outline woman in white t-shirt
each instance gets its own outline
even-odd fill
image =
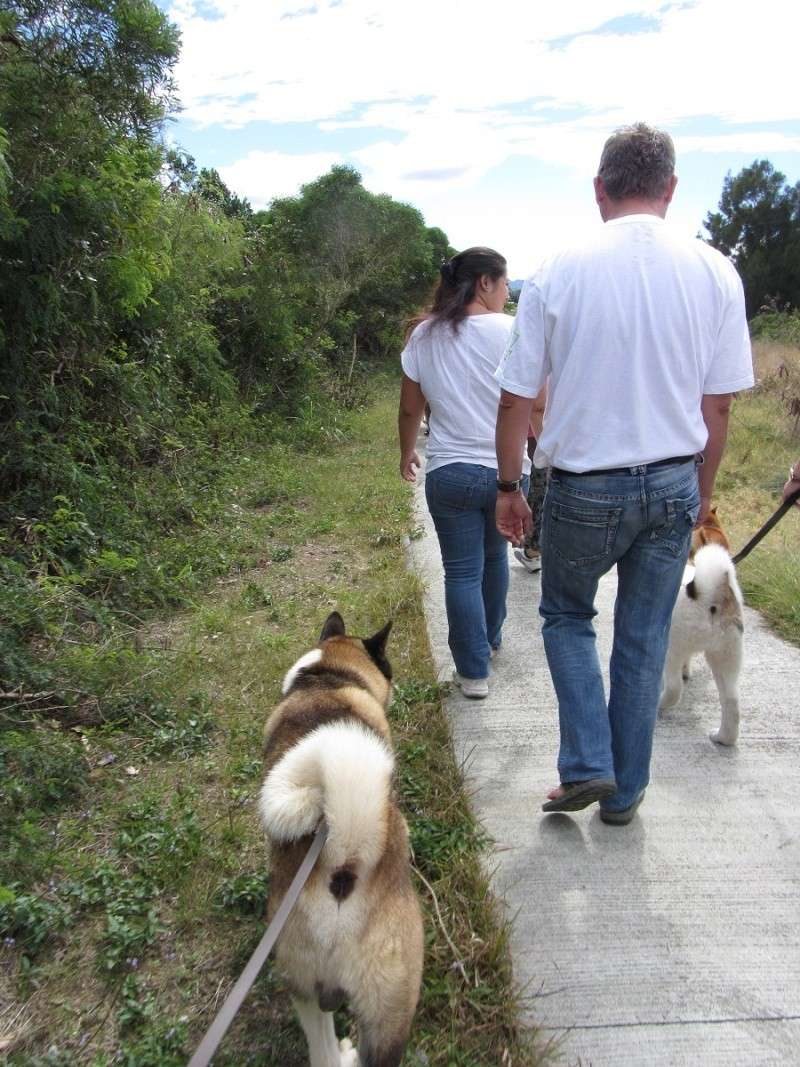
[[[508,583],[507,546],[494,525],[497,478],[495,427],[500,390],[494,374],[503,354],[514,320],[502,312],[509,294],[505,258],[485,247],[465,249],[443,265],[431,308],[410,334],[401,357],[403,373],[399,411],[400,473],[404,479],[414,483],[420,462],[415,446],[426,401],[430,406],[425,484],[426,500],[438,534],[445,576],[445,594],[449,628],[449,644],[455,663],[454,680],[466,697],[482,698],[488,695],[489,659],[500,646]],[[531,465],[525,456],[524,469],[526,476]]]

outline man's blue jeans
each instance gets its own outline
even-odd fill
[[[545,649],[558,700],[561,739],[558,766],[562,782],[615,777],[619,791],[602,805],[607,811],[628,808],[648,782],[651,751],[672,610],[678,593],[691,540],[691,531],[700,509],[695,462],[628,468],[623,471],[576,476],[553,470],[544,505],[542,544],[541,614]],[[598,580],[616,564],[618,579],[608,701],[605,695],[592,622]]]
[[[449,629],[449,644],[458,673],[464,678],[481,679],[488,677],[490,649],[499,648],[502,637],[502,626],[506,616],[506,598],[508,586],[508,546],[495,527],[497,469],[474,464],[454,463],[440,467],[426,474],[425,485],[426,499],[438,536],[445,577],[445,598]]]

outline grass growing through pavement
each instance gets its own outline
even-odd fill
[[[728,443],[717,479],[715,498],[721,520],[729,536],[734,553],[743,547],[779,505],[781,489],[787,478],[789,465],[800,458],[800,436],[798,420],[800,409],[800,348],[789,345],[759,340],[753,346],[758,387],[743,394],[735,401],[730,421]],[[800,511],[793,510],[761,541],[737,568],[746,603],[760,610],[781,636],[800,645]]]
[[[260,938],[268,875],[253,801],[260,782],[260,735],[286,667],[313,644],[327,611],[338,608],[352,631],[365,634],[394,619],[389,649],[397,683],[391,714],[399,756],[400,790],[410,826],[426,920],[426,962],[423,994],[405,1063],[478,1067],[540,1063],[518,1031],[506,935],[481,865],[483,838],[468,809],[430,661],[418,582],[406,571],[403,543],[412,523],[409,495],[396,473],[395,387],[387,384],[380,399],[352,419],[349,436],[311,454],[283,445],[233,461],[220,520],[227,553],[240,563],[190,609],[105,639],[102,647],[72,635],[62,654],[73,656],[75,677],[102,677],[104,714],[49,718],[23,704],[5,709],[0,820],[11,829],[0,845],[0,1053],[12,1067],[124,1064],[128,1067],[170,1067],[185,1062]],[[215,1059],[217,1065],[305,1065],[305,1045],[279,978],[266,966]],[[206,528],[198,539],[213,552],[214,529]]]

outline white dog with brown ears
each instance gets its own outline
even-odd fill
[[[690,659],[694,654],[704,653],[713,675],[718,690],[721,706],[720,728],[709,735],[712,740],[722,745],[734,745],[737,741],[740,717],[738,683],[742,660],[743,628],[743,600],[729,552],[720,543],[707,543],[695,550],[693,562],[687,566],[673,613],[659,709],[671,708],[679,702],[684,682],[689,676]]]
[[[260,810],[272,853],[268,917],[272,918],[309,847],[318,822],[324,817],[329,831],[326,843],[277,943],[276,960],[290,988],[308,1044],[311,1067],[399,1067],[419,996],[423,956],[423,929],[419,903],[411,883],[408,829],[394,796],[394,759],[386,710],[391,692],[391,670],[384,651],[391,623],[368,639],[347,636],[341,615],[333,611],[324,624],[318,646],[300,658],[288,672],[283,683],[284,698],[265,724],[265,778],[260,797]],[[359,1024],[358,1049],[335,1036],[333,1011],[348,1002]]]

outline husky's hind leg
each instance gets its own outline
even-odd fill
[[[323,1012],[316,1002],[305,1000],[295,997],[293,1001],[308,1044],[310,1067],[359,1067],[358,1060],[352,1058],[353,1048],[342,1050],[335,1034],[332,1012]]]
[[[413,985],[407,981],[401,980],[395,983],[384,983],[377,997],[362,998],[358,1004],[351,1000],[351,1005],[358,1021],[358,1049],[361,1067],[399,1067],[407,1043],[416,1005],[416,992],[412,993]]]
[[[721,707],[721,718],[719,730],[713,732],[709,735],[712,741],[725,746],[735,745],[738,737],[740,713],[739,705],[738,684],[742,658],[742,640],[739,632],[731,636],[727,647],[724,651],[706,652],[706,658],[712,671],[719,695]]]

